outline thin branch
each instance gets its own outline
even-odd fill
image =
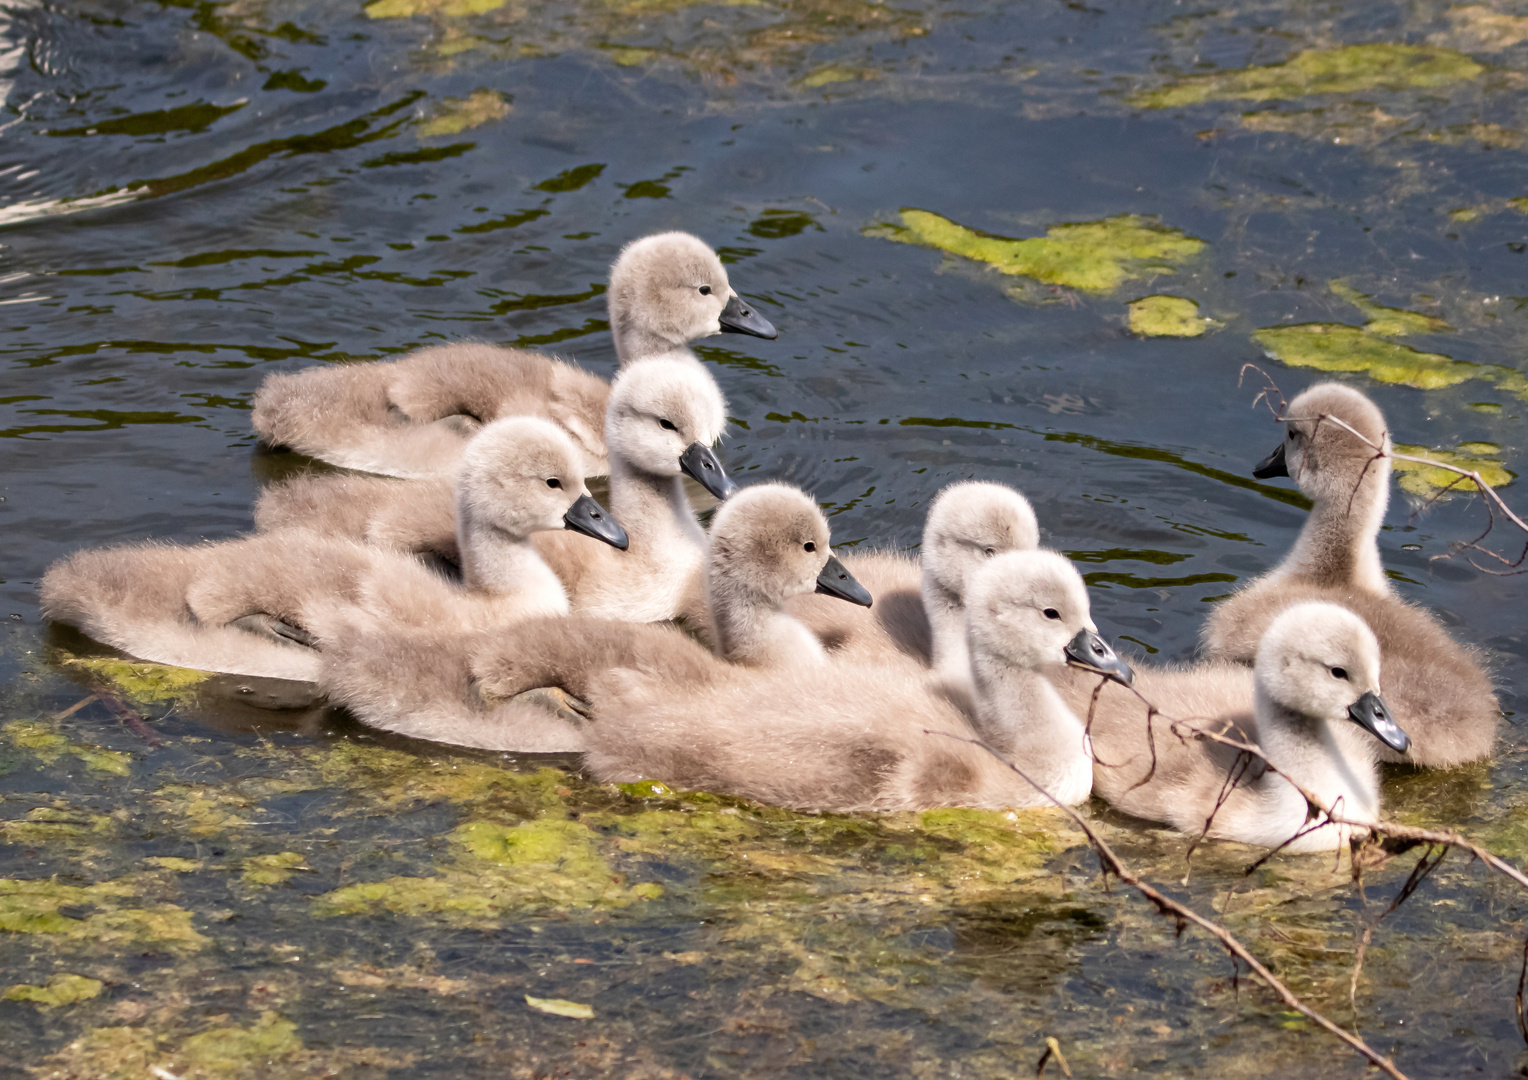
[[[925,729],[925,734],[940,735],[980,747],[1060,809],[1080,828],[1097,854],[1105,875],[1111,874],[1149,900],[1162,915],[1173,918],[1180,931],[1190,922],[1217,940],[1234,959],[1244,964],[1287,1005],[1329,1032],[1395,1080],[1408,1080],[1389,1058],[1381,1054],[1360,1037],[1347,1031],[1304,1002],[1266,967],[1226,928],[1160,891],[1134,874],[1112,849],[1074,808],[1064,805],[1024,772],[982,740]]]

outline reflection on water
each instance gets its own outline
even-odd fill
[[[6,138],[0,153],[0,526],[7,537],[0,667],[0,1035],[16,1075],[465,1075],[1022,1074],[1055,1036],[1077,1075],[1362,1075],[1365,1069],[1127,894],[1103,891],[1080,837],[1055,815],[934,814],[865,818],[796,815],[702,795],[588,785],[569,759],[502,759],[375,737],[294,685],[183,676],[116,658],[37,619],[34,583],[51,560],[80,546],[154,536],[188,542],[244,531],[259,487],[310,463],[252,445],[249,397],[269,372],[391,356],[439,340],[479,339],[558,351],[604,374],[614,369],[603,283],[618,246],[645,232],[686,227],[719,248],[737,288],[767,311],[782,337],[700,345],[729,399],[728,470],[804,485],[830,513],[837,543],[912,548],[937,488],[972,475],[1015,483],[1034,501],[1047,543],[1080,563],[1103,631],[1166,660],[1190,656],[1207,604],[1281,557],[1308,505],[1290,486],[1249,477],[1279,434],[1242,365],[1257,362],[1288,396],[1320,376],[1344,379],[1376,397],[1398,442],[1511,477],[1521,470],[1527,308],[1528,15],[1470,5],[964,5],[821,0],[737,4],[380,0],[362,8],[274,0],[160,5],[74,1],[7,8],[0,24]],[[1522,899],[1449,862],[1376,933],[1353,1004],[1348,995],[1358,893],[1322,859],[1280,858],[1245,878],[1245,851],[1201,850],[1182,894],[1228,921],[1291,985],[1423,1077],[1506,1072],[1521,1048],[1510,1017]],[[1391,576],[1491,657],[1510,713],[1524,668],[1521,586],[1436,557],[1484,526],[1472,499],[1429,501],[1439,478],[1418,469],[1402,474],[1380,545]],[[1494,764],[1386,781],[1398,817],[1470,829],[1515,859],[1528,855],[1518,730],[1510,723]],[[1183,880],[1183,841],[1094,807],[1108,838],[1163,883]],[[1367,878],[1370,907],[1405,878],[1410,857]],[[529,1009],[526,995],[590,1006],[587,1021]]]

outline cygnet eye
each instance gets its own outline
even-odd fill
[[[803,546],[806,552],[815,552],[816,549],[815,542],[811,541],[806,541]]]
[[[562,486],[561,479],[554,477],[546,479],[546,483],[549,488],[556,489],[560,489]]]
[[[672,431],[676,431],[677,429],[676,425],[666,418],[660,418],[658,422],[663,429]]]
[[[995,556],[996,552],[996,548],[988,546],[984,549],[984,553],[986,557],[991,557]]]
[[[701,285],[698,290],[701,295],[708,296],[712,294],[712,289],[710,285]]]
[[[1348,673],[1343,667],[1332,667],[1330,670],[1331,675],[1335,678],[1343,680],[1348,680]]]
[[[1058,610],[1053,608],[1045,608],[1042,613],[1047,619],[1054,620],[1060,620],[1061,616]]]

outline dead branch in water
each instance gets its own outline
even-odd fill
[[[1075,809],[1063,804],[1014,764],[982,740],[925,729],[925,734],[940,735],[980,747],[1067,815],[1085,835],[1097,855],[1106,882],[1109,874],[1134,889],[1154,905],[1161,914],[1174,920],[1180,934],[1188,924],[1193,924],[1215,939],[1234,960],[1243,964],[1291,1008],[1329,1032],[1395,1080],[1409,1080],[1389,1058],[1381,1054],[1360,1037],[1347,1031],[1307,1004],[1276,976],[1244,945],[1222,925],[1200,914],[1192,908],[1166,895],[1133,873],[1108,844]]]

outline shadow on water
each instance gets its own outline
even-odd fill
[[[1309,506],[1288,484],[1249,476],[1279,434],[1244,364],[1259,363],[1286,397],[1321,377],[1357,385],[1383,406],[1397,442],[1489,470],[1515,504],[1528,396],[1528,184],[1528,16],[1476,5],[1271,6],[866,3],[379,0],[367,4],[67,2],[0,12],[7,134],[0,152],[0,527],[7,541],[0,576],[0,1038],[3,1076],[1011,1076],[1031,1071],[1053,1036],[1077,1075],[1365,1076],[1365,1066],[1128,893],[1103,888],[1080,833],[1053,812],[808,816],[654,784],[600,787],[575,762],[459,751],[370,733],[307,686],[188,673],[132,662],[40,619],[35,584],[50,562],[80,547],[155,538],[188,543],[243,533],[259,490],[316,464],[253,444],[248,409],[261,378],[315,364],[379,360],[446,340],[481,340],[557,351],[604,375],[615,370],[603,285],[619,245],[645,232],[684,227],[717,247],[737,288],[781,329],[778,341],[711,340],[697,350],[728,396],[728,471],[803,485],[822,502],[840,545],[915,550],[928,503],[943,484],[975,476],[1015,483],[1035,504],[1046,543],[1079,563],[1102,630],[1164,660],[1191,656],[1207,605],[1282,557]],[[1281,856],[1248,875],[1249,849],[1201,847],[1093,804],[1092,821],[1147,877],[1226,922],[1298,992],[1420,1076],[1506,1075],[1522,1049],[1511,1007],[1525,917],[1522,898],[1452,857],[1376,934],[1350,1001],[1354,927],[1405,880],[1411,856],[1367,874],[1363,894],[1327,859]],[[1431,607],[1491,660],[1509,718],[1494,761],[1444,773],[1389,772],[1384,797],[1402,821],[1463,827],[1514,860],[1528,857],[1517,691],[1525,663],[1521,586],[1436,557],[1483,527],[1481,509],[1416,469],[1401,477],[1380,541],[1402,594]]]

